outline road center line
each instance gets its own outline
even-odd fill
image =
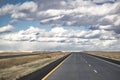
[[[66,60],[72,55],[73,54],[70,55],[66,58],[59,64],[52,70],[44,77],[40,80],[46,80],[49,75],[50,75],[62,65],[65,61]]]
[[[89,63],[89,68],[91,66]]]
[[[94,69],[93,71],[96,73],[98,73],[98,71]]]

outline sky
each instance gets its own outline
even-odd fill
[[[48,50],[55,51],[106,51],[119,51],[120,49],[120,0],[0,0],[0,50],[4,50],[25,51],[40,51],[38,50],[46,51],[50,51]]]

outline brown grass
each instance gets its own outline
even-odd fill
[[[34,52],[15,52],[5,51],[1,52],[3,51],[0,51],[0,56],[7,56],[14,55],[27,54],[32,54]]]
[[[110,52],[98,51],[90,51],[86,52],[86,53],[98,56],[104,57],[116,60],[120,61],[120,52]]]
[[[57,59],[62,57],[70,53],[66,52],[52,52],[54,53],[38,54],[40,55],[30,56],[18,57],[14,58],[4,59],[0,60],[0,80],[15,80],[19,78],[35,71],[54,61]]]
[[[50,58],[54,57],[59,56],[62,54],[63,55],[64,53],[64,55],[67,53],[55,52],[57,53],[53,53],[47,54],[49,53],[45,54],[45,53],[33,56],[31,56],[19,57],[17,58],[18,57],[14,58],[8,59],[0,60],[0,69],[8,68],[14,66],[15,64],[15,66],[23,64],[28,63],[32,61],[35,61],[39,59]]]

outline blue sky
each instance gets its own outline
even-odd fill
[[[15,29],[16,32],[17,30],[21,30],[21,29],[27,29],[25,28],[26,26],[30,26],[30,24],[34,23],[33,24],[37,24],[36,26],[38,26],[37,22],[38,23],[37,21],[30,22],[30,21],[27,22],[27,21],[22,21],[22,20],[18,21],[17,23],[13,23],[14,26],[16,27]],[[33,0],[2,0],[0,1],[0,7],[4,6],[4,5],[7,5],[7,4],[14,4],[15,5],[15,4],[21,4],[27,1],[33,1]],[[4,16],[0,16],[0,27],[5,26],[5,25],[10,24],[10,21],[13,20],[10,18],[10,15],[4,15]],[[22,24],[21,23],[22,23]],[[20,24],[21,24],[21,25]]]
[[[30,26],[34,26],[46,29],[46,30],[50,30],[51,29],[51,25],[48,24],[44,25],[40,24],[40,20],[34,20],[30,21],[29,19],[29,21],[25,20],[17,20],[16,22],[12,23],[10,22],[13,20],[15,20],[11,18],[9,14],[7,15],[0,16],[0,27],[4,26],[8,24],[12,24],[15,28],[14,29],[15,32],[21,30],[21,29],[25,30],[26,29]],[[11,4],[15,5],[18,4],[22,4],[27,1],[35,1],[33,0],[2,0],[0,3],[0,7],[5,6],[3,5]],[[76,30],[77,29],[84,29],[84,27],[80,28],[82,27],[76,26],[77,27],[71,26],[71,28]],[[63,26],[68,29],[69,29],[69,26]]]
[[[3,15],[5,16],[0,16],[0,27],[4,26],[8,24],[12,24],[15,28],[14,29],[15,32],[21,30],[21,29],[25,30],[26,29],[30,26],[34,26],[47,29],[48,31],[50,29],[49,25],[40,25],[40,21],[38,20],[29,21],[23,20],[18,20],[18,21],[14,23],[10,23],[10,22],[12,19],[11,20],[10,15]],[[13,5],[17,4],[21,4],[27,1],[34,1],[32,0],[2,0],[0,3],[0,7],[1,7],[8,4],[15,4]]]
[[[5,5],[8,4],[16,4],[20,3],[20,4],[25,2],[26,1],[34,1],[32,0],[0,0],[0,7]]]
[[[64,0],[0,0],[0,50],[29,50],[27,51],[34,50],[85,50],[119,50],[120,48],[119,43],[120,45],[120,17],[119,13],[120,7],[120,2],[116,0]]]

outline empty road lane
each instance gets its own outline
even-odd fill
[[[120,80],[120,67],[119,65],[115,65],[113,64],[98,58],[82,53],[72,53],[69,57],[65,59],[62,63],[57,66],[58,67],[52,70],[54,71],[52,71],[41,80]]]

